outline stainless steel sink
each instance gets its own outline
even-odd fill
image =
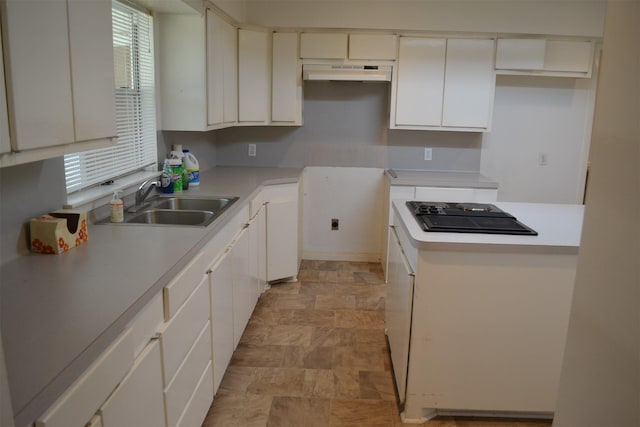
[[[125,222],[132,224],[147,224],[170,225],[178,225],[205,226],[212,222],[215,216],[213,212],[208,211],[188,210],[176,210],[154,209],[150,209],[141,212]]]
[[[238,197],[176,196],[158,195],[151,198],[143,205],[125,212],[124,222],[115,224],[132,225],[181,226],[207,226],[217,219],[222,213],[238,200]],[[108,218],[97,223],[101,224],[111,224]]]
[[[154,209],[187,210],[208,211],[216,213],[221,211],[228,205],[233,202],[238,198],[205,198],[183,197],[164,197],[160,196],[149,201]]]

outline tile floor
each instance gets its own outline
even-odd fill
[[[376,263],[316,261],[304,260],[297,282],[276,284],[260,298],[202,427],[326,427],[341,426],[394,427],[403,425],[399,417],[384,330],[384,310],[385,288],[381,267]],[[504,420],[439,417],[422,425],[430,427],[550,427],[549,421]]]

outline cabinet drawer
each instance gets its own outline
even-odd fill
[[[327,59],[347,59],[347,47],[348,35],[345,33],[303,33],[301,36],[301,44],[300,53],[302,58]]]
[[[36,421],[36,427],[54,427],[83,426],[88,422],[99,407],[107,398],[133,365],[133,353],[130,329],[126,329],[73,384],[41,418]]]
[[[167,416],[167,426],[171,427],[177,424],[190,398],[196,389],[202,373],[210,362],[211,358],[211,323],[207,322],[197,339],[196,343],[192,347],[182,363],[173,379],[166,388],[164,392],[166,412]],[[214,379],[210,375],[209,382]]]
[[[182,416],[178,423],[178,427],[200,426],[203,422],[214,398],[212,378],[211,362],[209,362],[199,381],[196,389],[188,403]]]
[[[173,317],[196,287],[199,283],[205,273],[206,269],[205,263],[203,263],[203,254],[201,251],[163,290],[164,297],[165,321],[169,321]]]
[[[137,360],[131,370],[105,403],[100,410],[102,421],[104,427],[136,426],[165,426],[161,372],[161,358],[159,344],[156,340],[148,345]]]
[[[163,359],[164,383],[166,387],[172,380],[181,363],[196,340],[205,324],[209,318],[209,297],[208,276],[202,276],[200,284],[186,302],[169,322],[164,324],[161,333],[161,344]]]
[[[151,339],[157,333],[163,322],[163,294],[159,292],[136,316],[130,323],[132,341],[134,352],[134,358],[137,358]]]
[[[397,55],[397,36],[385,34],[351,34],[349,37],[349,59],[364,60],[395,60]]]

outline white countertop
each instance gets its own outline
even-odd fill
[[[498,183],[479,173],[475,172],[455,172],[416,170],[386,169],[385,174],[391,185],[406,186],[418,186],[463,188],[473,188],[494,189],[498,189]]]
[[[60,255],[28,254],[1,266],[0,310],[3,346],[14,408],[14,415],[25,424],[36,418],[112,341],[145,304],[151,300],[232,217],[256,195],[263,185],[298,182],[303,169],[291,168],[243,168],[221,167],[201,172],[201,186],[190,188],[184,195],[240,196],[239,200],[207,227],[162,227],[109,224],[101,225],[89,224],[89,242]]]
[[[573,249],[577,251],[580,243],[584,210],[584,205],[499,202],[491,202],[496,206],[516,217],[519,221],[538,232],[537,236],[470,233],[424,232],[406,205],[406,200],[394,200],[393,205],[395,212],[401,218],[406,230],[419,247],[434,247],[454,244],[477,245],[494,245],[549,249],[554,248]]]

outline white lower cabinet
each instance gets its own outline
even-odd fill
[[[214,393],[217,391],[225,371],[230,361],[234,350],[233,329],[233,310],[232,306],[233,294],[233,264],[228,249],[221,256],[210,270],[210,285],[212,333],[213,359],[213,373]]]
[[[150,342],[136,360],[132,369],[122,381],[101,408],[99,412],[101,416],[102,426],[107,427],[136,426],[161,426],[165,425],[162,384],[160,347],[158,341],[154,340]]]
[[[266,205],[267,260],[267,280],[271,281],[289,277],[296,276],[298,271],[298,199],[294,200],[271,202]]]
[[[250,275],[249,266],[249,235],[247,226],[238,236],[230,252],[231,261],[233,264],[234,272],[232,285],[233,287],[233,345],[235,349],[239,343],[241,337],[252,313],[256,302],[252,279]]]
[[[211,360],[211,323],[207,322],[187,355],[182,362],[175,376],[167,386],[164,391],[167,421],[167,426],[175,426],[179,425],[179,420],[185,416],[183,412],[187,411],[188,404],[194,394],[201,379],[203,373],[209,365]],[[212,377],[209,375],[208,380],[211,384],[210,388],[212,389]]]
[[[407,378],[413,298],[414,274],[407,260],[400,243],[395,227],[389,227],[389,252],[388,277],[386,289],[385,319],[386,329],[391,355],[392,365],[400,403],[405,402]]]

